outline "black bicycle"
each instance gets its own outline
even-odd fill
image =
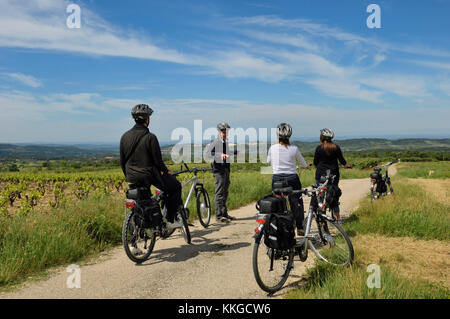
[[[311,197],[310,205],[307,216],[304,222],[305,235],[297,238],[295,245],[291,248],[284,250],[274,249],[265,245],[265,227],[269,227],[268,224],[270,214],[257,214],[257,221],[259,225],[255,230],[255,240],[252,258],[254,276],[261,289],[269,293],[273,293],[281,289],[293,268],[294,256],[298,255],[301,261],[306,261],[308,257],[308,249],[312,250],[317,257],[322,261],[337,266],[348,266],[352,264],[354,256],[354,252],[352,244],[348,236],[340,224],[332,217],[326,215],[326,205],[322,202],[325,198],[324,193],[332,177],[328,172],[327,176],[322,177],[319,185],[313,185],[311,189],[292,190],[292,187],[285,187],[281,189],[274,189],[274,194],[282,194],[289,206],[288,196],[292,194],[300,194]],[[316,222],[315,225],[311,224],[314,218]],[[292,213],[288,206],[288,213]]]
[[[382,196],[390,195],[394,192],[388,172],[388,167],[395,162],[390,162],[385,164],[380,167],[374,167],[374,173],[371,173],[370,177],[371,179],[370,192],[371,200],[379,198]],[[384,167],[386,173],[382,176],[381,172]]]
[[[175,221],[182,225],[181,227],[169,229],[167,228],[166,219],[167,211],[166,207],[167,197],[163,191],[159,191],[152,197],[149,188],[139,187],[128,190],[127,194],[127,198],[125,202],[125,218],[123,226],[122,235],[123,245],[127,256],[133,261],[137,263],[141,263],[149,259],[155,244],[158,237],[164,239],[172,235],[178,228],[187,244],[191,244],[191,236],[189,228],[187,211],[184,207],[180,207],[175,217]],[[143,217],[144,213],[148,220],[143,223]]]

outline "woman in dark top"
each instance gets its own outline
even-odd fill
[[[338,161],[347,168],[351,167],[347,163],[342,154],[340,147],[336,144],[332,142],[332,138],[335,136],[332,130],[325,128],[320,131],[320,138],[321,144],[316,149],[314,159],[314,164],[316,167],[316,175],[315,173],[316,184],[319,184],[320,177],[326,175],[326,171],[329,170],[332,175],[336,175],[336,177],[333,184],[338,185],[340,176],[339,171],[339,166]],[[340,220],[339,210],[339,206],[331,208],[336,219],[336,220]]]

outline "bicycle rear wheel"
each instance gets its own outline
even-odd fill
[[[129,259],[137,263],[141,263],[147,260],[153,250],[156,240],[156,233],[150,229],[141,228],[137,226],[134,220],[134,212],[132,209],[127,215],[124,222],[123,226],[122,235],[122,239],[125,252]]]
[[[313,240],[309,240],[310,247],[314,252],[318,258],[325,262],[338,266],[347,266],[352,264],[354,256],[354,252],[352,244],[348,236],[340,225],[334,220],[332,220],[321,215],[316,217],[318,233]]]
[[[197,196],[196,202],[197,206],[197,212],[199,220],[201,224],[204,228],[207,228],[209,224],[211,216],[211,209],[210,202],[208,194],[206,190],[202,188],[198,191]]]
[[[180,231],[187,244],[190,244],[191,242],[191,235],[189,229],[187,218],[187,212],[185,208],[182,208],[177,214],[176,219],[177,219],[182,222],[183,225],[180,229]]]
[[[264,243],[263,235],[262,231],[256,238],[255,240],[252,259],[254,275],[257,283],[261,289],[269,293],[273,293],[281,289],[287,279],[292,268],[295,251],[293,248],[286,251],[277,250],[267,247]]]

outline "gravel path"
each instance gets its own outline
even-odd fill
[[[121,246],[113,249],[105,256],[93,263],[81,266],[81,288],[67,288],[66,281],[70,275],[64,267],[53,270],[49,279],[38,282],[26,283],[13,292],[0,294],[0,298],[203,298],[233,299],[248,298],[254,299],[269,298],[258,286],[253,276],[251,259],[253,244],[253,231],[256,226],[255,217],[256,212],[254,203],[229,212],[238,219],[226,225],[221,225],[213,223],[205,230],[198,222],[191,228],[192,244],[187,246],[178,231],[167,240],[158,240],[150,259],[141,265],[136,265],[127,258]],[[356,207],[359,201],[369,192],[369,179],[340,180],[340,186],[343,192],[341,199],[341,217],[348,216]],[[314,258],[309,258],[305,264],[296,259],[293,270],[284,288],[272,297],[278,298],[301,280],[306,266],[312,264]],[[307,209],[309,200],[305,200],[305,209]]]

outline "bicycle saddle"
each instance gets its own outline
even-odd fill
[[[375,173],[376,172],[379,172],[383,169],[381,168],[374,168]]]

